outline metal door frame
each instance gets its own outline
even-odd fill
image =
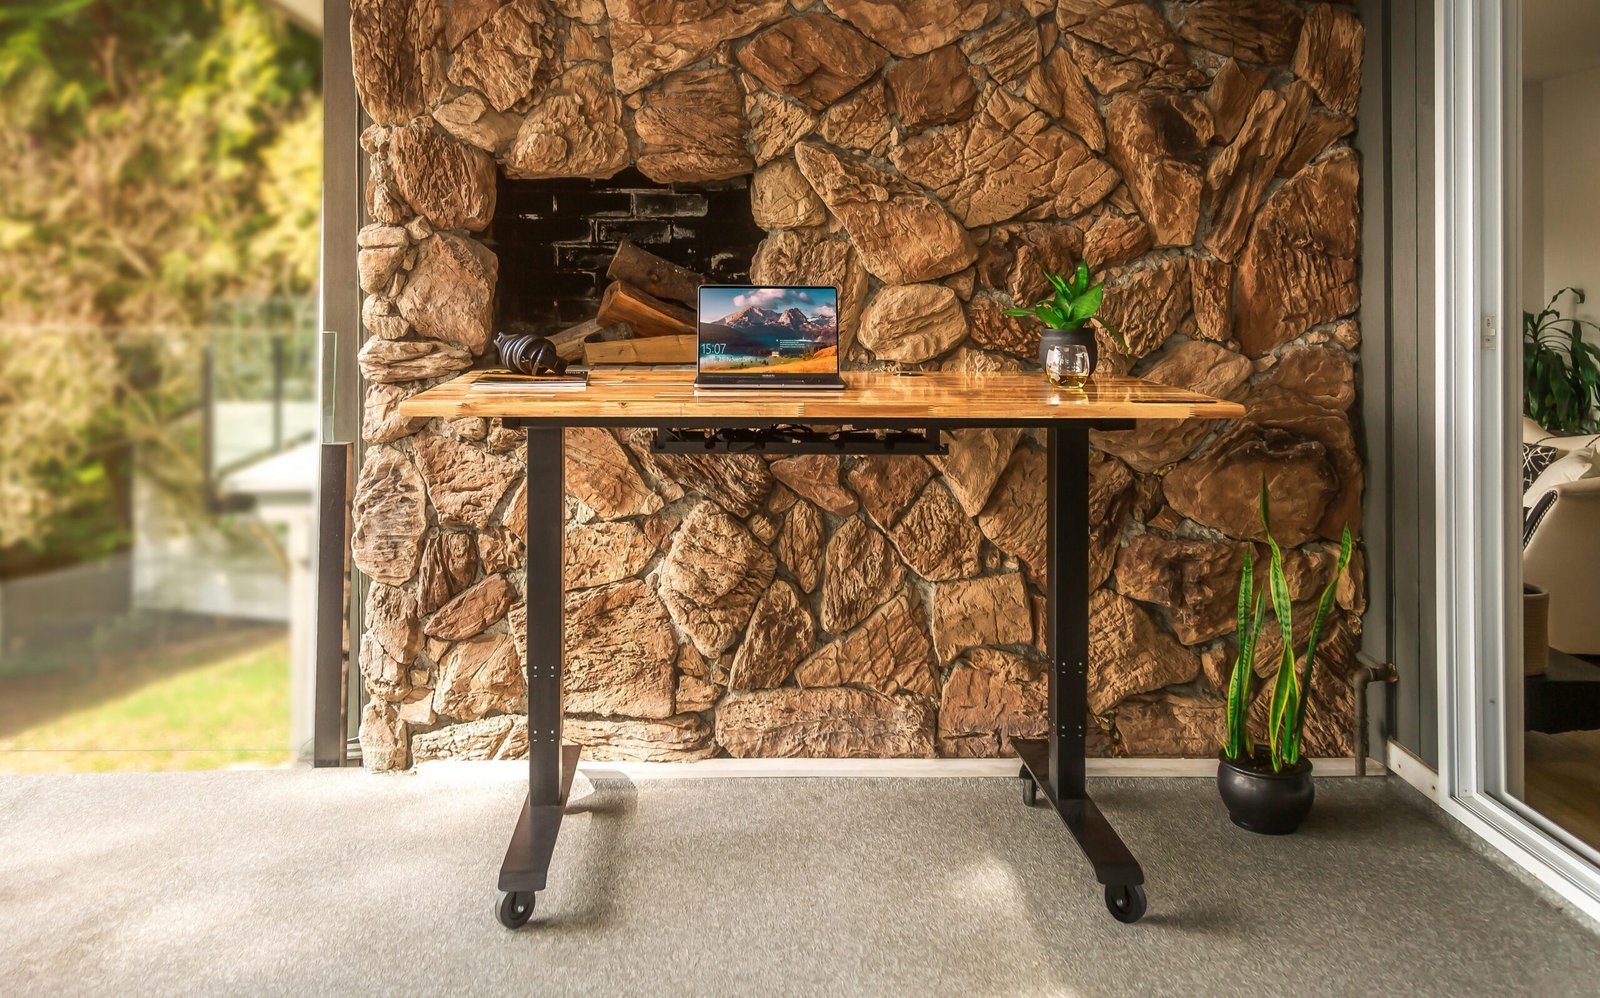
[[[1520,440],[1520,312],[1517,235],[1520,164],[1520,95],[1508,100],[1508,83],[1520,84],[1520,0],[1435,0],[1438,61],[1435,75],[1437,174],[1435,194],[1437,283],[1436,366],[1437,405],[1434,426],[1439,461],[1436,512],[1438,591],[1436,619],[1439,655],[1440,804],[1444,810],[1590,917],[1600,918],[1600,871],[1566,834],[1506,793],[1507,710],[1521,701],[1507,692],[1521,680],[1520,531],[1514,529],[1520,510],[1517,444]]]
[[[323,47],[324,154],[319,279],[321,345],[319,367],[319,427],[320,453],[316,532],[315,707],[313,723],[313,765],[320,767],[347,765],[359,714],[360,681],[356,591],[349,559],[348,521],[360,422],[360,380],[355,358],[360,335],[355,245],[362,218],[360,191],[363,163],[359,140],[363,120],[353,78],[350,35],[350,0],[324,0]],[[346,654],[346,633],[352,638]]]

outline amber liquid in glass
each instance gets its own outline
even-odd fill
[[[1045,371],[1051,384],[1060,388],[1080,390],[1086,385],[1090,372],[1090,359],[1087,347],[1081,344],[1054,344],[1047,348]]]

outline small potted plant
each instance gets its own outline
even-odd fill
[[[1092,319],[1107,331],[1126,352],[1127,346],[1119,333],[1102,319],[1095,319],[1104,299],[1102,282],[1093,282],[1087,262],[1079,261],[1071,279],[1044,269],[1044,274],[1055,292],[1031,307],[1007,309],[1004,315],[1037,318],[1045,327],[1039,347],[1040,363],[1055,384],[1081,384],[1098,366],[1098,351],[1093,330],[1084,328]]]
[[[1263,596],[1254,592],[1254,560],[1248,548],[1245,555],[1238,595],[1238,650],[1227,692],[1225,742],[1219,755],[1218,788],[1234,825],[1264,834],[1286,834],[1295,831],[1313,804],[1312,763],[1302,755],[1302,736],[1320,630],[1332,606],[1338,581],[1350,560],[1352,542],[1348,527],[1343,531],[1337,565],[1318,602],[1303,657],[1303,666],[1297,671],[1293,646],[1292,609],[1282,553],[1271,532],[1268,490],[1263,477],[1260,499],[1260,518],[1271,554],[1268,582],[1274,616],[1281,636],[1282,655],[1268,700],[1268,747],[1255,746],[1247,727],[1256,645],[1264,623]]]

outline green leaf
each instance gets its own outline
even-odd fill
[[[1253,676],[1254,663],[1260,636],[1265,624],[1265,615],[1263,611],[1264,599],[1264,594],[1257,593],[1254,609],[1254,625],[1249,638],[1249,653],[1246,660],[1251,664],[1251,673],[1247,674],[1247,683]],[[1247,726],[1242,723],[1243,735],[1247,753],[1253,753],[1254,747],[1253,740]]]
[[[1250,612],[1253,597],[1254,581],[1253,546],[1247,545],[1244,554],[1237,603],[1238,634],[1242,637],[1248,633],[1248,629],[1253,622]]]
[[[1558,405],[1564,406],[1570,403],[1572,399],[1572,392],[1570,384],[1564,375],[1564,368],[1558,367],[1553,370],[1550,385],[1551,394]]]
[[[1312,687],[1312,674],[1316,650],[1322,625],[1331,610],[1335,597],[1337,585],[1346,570],[1352,554],[1352,537],[1347,525],[1342,532],[1340,551],[1334,573],[1325,587],[1319,599],[1308,638],[1303,671],[1299,684],[1302,690],[1309,691]],[[1302,697],[1291,720],[1290,735],[1295,760],[1299,757],[1300,740],[1305,718],[1306,697]]]
[[[1263,474],[1260,497],[1260,515],[1263,531],[1270,548],[1269,586],[1275,617],[1282,639],[1283,653],[1269,706],[1269,735],[1275,770],[1286,762],[1292,764],[1296,759],[1285,755],[1285,720],[1294,715],[1300,694],[1294,666],[1292,622],[1292,604],[1284,568],[1282,552],[1271,532],[1270,523],[1270,499],[1266,479]]]
[[[1002,315],[1018,317],[1035,317],[1034,309],[1029,308],[1011,308],[1003,311]]]
[[[1253,669],[1253,651],[1251,635],[1255,627],[1255,618],[1260,613],[1260,599],[1253,597],[1253,582],[1254,568],[1252,552],[1247,546],[1240,578],[1238,600],[1238,650],[1229,683],[1227,700],[1225,752],[1230,759],[1241,760],[1245,753],[1246,711],[1249,682]]]
[[[1563,316],[1558,306],[1563,297],[1569,296],[1575,307],[1587,299],[1581,289],[1565,287],[1554,293],[1544,309],[1536,315],[1524,315],[1524,412],[1554,433],[1578,433],[1600,423],[1600,349],[1583,339],[1584,329],[1600,330],[1600,326],[1589,320],[1573,316]]]
[[[1102,317],[1097,317],[1096,321],[1116,342],[1121,350],[1125,353],[1131,352],[1125,339],[1119,331]]]
[[[1090,283],[1090,272],[1086,261],[1080,260],[1077,266],[1074,279],[1071,285],[1075,292],[1080,294],[1088,288]]]
[[[1280,658],[1278,674],[1269,704],[1269,735],[1273,769],[1278,772],[1286,765],[1292,765],[1298,760],[1290,743],[1288,720],[1296,710],[1301,697],[1292,649],[1286,647]]]
[[[1082,321],[1092,317],[1101,307],[1103,292],[1102,286],[1098,284],[1087,290],[1073,302],[1069,313],[1071,318]]]

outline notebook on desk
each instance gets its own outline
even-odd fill
[[[834,390],[846,388],[839,372],[838,341],[838,291],[831,286],[705,286],[699,288],[697,323],[697,367],[695,388],[792,388]]]
[[[526,375],[508,371],[491,371],[483,374],[471,383],[471,390],[475,392],[506,392],[513,393],[529,391],[578,391],[587,387],[589,371],[571,371],[561,374]]]

